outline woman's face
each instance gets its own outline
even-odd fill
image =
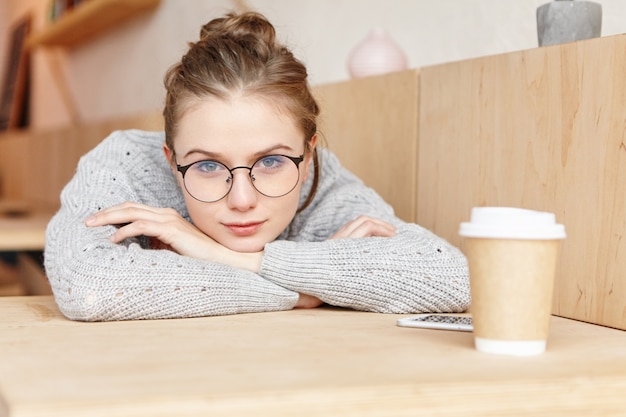
[[[190,106],[179,121],[177,134],[174,139],[175,163],[184,166],[203,160],[216,161],[231,169],[237,167],[251,167],[260,157],[275,154],[297,157],[305,154],[305,159],[298,167],[300,175],[295,188],[285,196],[273,198],[260,194],[253,186],[247,169],[237,169],[232,172],[232,189],[223,199],[209,203],[199,201],[190,195],[183,182],[183,176],[173,168],[179,184],[183,191],[191,219],[197,228],[227,248],[240,252],[254,252],[263,250],[265,244],[274,240],[289,224],[297,211],[301,186],[306,179],[311,161],[310,153],[305,153],[303,134],[289,115],[282,113],[277,106],[273,106],[261,98],[237,96],[226,100],[211,98],[199,100]],[[171,161],[172,151],[165,147],[166,158]],[[210,162],[207,167],[214,167]]]

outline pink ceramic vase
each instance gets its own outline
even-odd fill
[[[357,45],[350,54],[348,61],[348,69],[349,73],[352,78],[357,78],[388,73],[407,69],[407,58],[404,52],[385,30],[380,28],[376,28],[371,31],[366,38]]]

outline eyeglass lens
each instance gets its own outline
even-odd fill
[[[184,176],[185,187],[192,197],[203,202],[212,202],[220,200],[228,194],[232,186],[234,171],[247,168],[252,185],[260,193],[269,197],[280,197],[286,195],[295,188],[299,179],[299,171],[297,162],[284,155],[269,155],[261,158],[254,163],[252,167],[237,167],[230,169],[220,162],[209,160],[199,161],[191,165],[187,170]]]

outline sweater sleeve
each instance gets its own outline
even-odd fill
[[[57,303],[61,311],[70,319],[92,321],[190,317],[292,309],[298,299],[298,294],[269,281],[256,274],[224,265],[181,256],[171,251],[150,249],[146,239],[129,239],[121,244],[114,244],[107,239],[113,233],[113,226],[88,228],[83,223],[85,218],[97,210],[127,201],[134,201],[161,207],[173,207],[186,216],[183,200],[165,161],[161,150],[162,136],[136,131],[114,133],[100,145],[81,159],[74,178],[66,185],[61,196],[61,207],[48,225],[44,258],[46,271]]]
[[[286,238],[267,244],[260,274],[272,282],[294,291],[313,295],[332,305],[368,311],[391,313],[451,312],[465,311],[470,305],[469,277],[466,258],[459,250],[438,236],[418,225],[404,222],[395,216],[391,207],[371,189],[342,167],[332,154],[326,152],[322,165],[323,181],[313,204],[296,218]],[[389,238],[378,237],[337,239],[329,239],[341,226],[360,215],[366,215],[386,221],[397,227],[397,234]]]

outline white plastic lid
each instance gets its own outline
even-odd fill
[[[565,239],[566,235],[564,225],[556,223],[555,215],[551,213],[511,207],[476,207],[472,209],[470,222],[461,223],[459,232],[461,236],[479,238],[520,239],[537,240]]]

